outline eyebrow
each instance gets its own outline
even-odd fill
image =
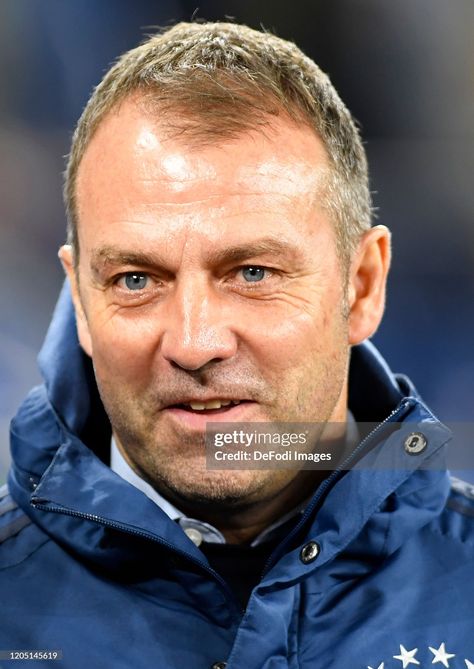
[[[94,272],[99,272],[104,266],[111,266],[138,265],[151,267],[162,264],[162,259],[157,255],[141,251],[137,252],[133,251],[125,251],[113,246],[105,246],[94,250],[91,255],[90,266]]]
[[[291,243],[271,237],[266,237],[254,241],[206,253],[206,263],[211,266],[222,265],[239,262],[263,255],[278,256],[287,258],[301,264],[305,258],[304,252]],[[93,251],[90,263],[91,269],[98,274],[103,268],[108,266],[117,267],[127,265],[147,267],[166,267],[167,263],[164,257],[157,253],[150,253],[143,251],[127,251],[114,246],[104,246]]]
[[[239,262],[263,255],[278,256],[282,256],[294,260],[302,262],[305,254],[292,243],[271,237],[266,237],[249,243],[234,246],[224,249],[210,252],[208,256],[209,264],[216,265]]]

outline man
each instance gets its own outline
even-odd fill
[[[233,24],[180,24],[121,57],[96,88],[76,128],[66,174],[65,192],[70,236],[59,255],[68,277],[40,358],[45,384],[31,392],[12,424],[12,470],[0,505],[3,620],[0,632],[1,649],[33,654],[43,667],[61,655],[64,667],[308,668],[442,666],[474,666],[473,531],[474,506],[468,489],[458,482],[451,492],[449,478],[439,467],[427,467],[450,438],[405,377],[394,377],[368,340],[382,318],[390,252],[387,228],[372,226],[365,155],[354,122],[325,75],[291,43]],[[209,468],[204,437],[208,423],[227,425],[317,424],[319,436],[306,452],[326,450],[334,471],[303,468]],[[362,424],[366,421],[381,423],[366,435]]]

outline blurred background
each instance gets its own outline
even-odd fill
[[[368,152],[378,221],[392,228],[394,256],[385,320],[374,340],[394,370],[407,372],[441,420],[474,421],[474,8],[473,0],[330,0],[203,0],[199,3],[176,0],[0,0],[0,268],[0,485],[5,479],[9,461],[8,423],[29,388],[40,381],[35,362],[63,277],[55,252],[66,235],[61,195],[62,171],[73,127],[91,91],[113,59],[142,40],[154,28],[196,16],[212,20],[230,17],[257,28],[262,25],[282,37],[293,40],[331,76],[332,81],[360,124]]]

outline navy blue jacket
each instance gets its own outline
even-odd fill
[[[443,450],[450,433],[429,411],[406,378],[394,376],[371,344],[363,344],[352,351],[350,375],[350,407],[358,421],[375,420],[381,423],[356,449],[357,464],[348,472],[336,471],[320,485],[299,523],[273,553],[244,613],[221,577],[210,568],[203,554],[152,501],[109,469],[110,428],[98,395],[90,362],[79,348],[69,293],[65,287],[39,360],[45,383],[31,392],[12,423],[12,468],[0,501],[0,650],[62,651],[62,662],[0,659],[0,667],[62,667],[66,669],[209,669],[227,665],[227,669],[399,669],[431,667],[474,668],[474,498],[470,485],[455,483],[438,467],[427,467]],[[406,452],[405,443],[413,430],[424,433],[428,444],[417,456]],[[309,548],[308,544],[315,541],[320,552],[308,562]]]

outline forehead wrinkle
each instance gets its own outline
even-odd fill
[[[166,200],[159,199],[140,203],[139,207],[144,211],[156,209],[168,213],[174,210],[180,213],[202,215],[202,212],[197,211],[193,212],[191,208],[195,205],[204,205],[209,204],[209,213],[224,213],[226,218],[232,218],[246,213],[251,214],[261,213],[275,216],[275,206],[277,202],[286,211],[289,207],[293,211],[295,207],[310,211],[317,205],[321,195],[318,188],[316,192],[310,191],[307,196],[296,199],[291,195],[277,191],[263,193],[259,192],[223,194],[215,194],[196,199],[190,199],[186,201]],[[229,207],[229,198],[235,199],[233,207]]]
[[[285,193],[276,188],[273,190],[268,189],[259,191],[250,191],[244,190],[235,192],[217,193],[210,194],[203,198],[196,199],[192,198],[187,202],[169,202],[158,200],[155,202],[146,202],[147,205],[159,204],[163,203],[168,204],[184,205],[196,202],[204,202],[208,200],[228,198],[265,197],[276,196],[290,200],[291,200],[296,196],[292,193]],[[318,184],[315,189],[310,189],[307,192],[312,194],[314,190],[318,192],[319,184]],[[150,179],[149,183],[156,183],[156,180]],[[303,193],[298,194],[303,196]]]

